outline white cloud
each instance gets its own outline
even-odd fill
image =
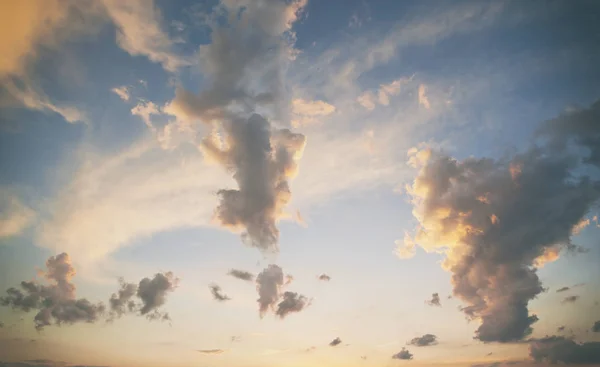
[[[431,105],[427,95],[427,88],[425,84],[420,84],[418,90],[418,100],[419,104],[423,106],[424,108],[429,109],[431,108]]]
[[[296,127],[318,123],[323,118],[335,112],[336,110],[335,106],[321,100],[315,100],[313,101],[301,99],[294,99],[292,102],[292,115],[293,113],[292,125]]]
[[[36,215],[35,211],[23,204],[15,194],[11,190],[4,188],[0,188],[0,238],[16,236],[22,233],[33,221]]]
[[[189,62],[174,52],[173,48],[174,42],[163,29],[162,24],[161,14],[152,1],[136,0],[123,1],[119,0],[103,0],[107,12],[117,28],[117,43],[123,50],[134,56],[145,56],[151,61],[161,64],[165,70],[172,72],[185,65],[189,65]]]
[[[119,86],[121,87],[116,87],[110,90],[117,95],[124,101],[129,101],[130,97],[129,90],[127,86]]]
[[[393,81],[387,84],[381,84],[377,90],[373,91],[369,90],[362,93],[356,100],[359,104],[368,110],[374,110],[377,104],[386,106],[389,105],[391,96],[397,96],[401,92],[402,86],[410,83],[413,79],[414,75],[408,78],[401,78]]]

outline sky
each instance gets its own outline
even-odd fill
[[[600,366],[600,4],[595,1],[189,0],[20,0],[0,3],[0,367],[135,366],[283,367],[310,366],[544,366],[552,364]]]

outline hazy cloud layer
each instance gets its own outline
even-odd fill
[[[101,303],[94,304],[84,298],[76,298],[76,289],[71,280],[76,274],[68,254],[64,253],[51,257],[46,261],[46,271],[41,273],[50,284],[45,286],[34,281],[22,281],[19,289],[10,287],[7,291],[7,296],[0,298],[1,305],[26,312],[36,309],[37,313],[34,318],[34,322],[36,329],[40,330],[47,326],[54,324],[58,325],[82,322],[92,323],[98,321],[105,311],[105,306]]]
[[[413,359],[413,354],[408,351],[407,349],[403,348],[402,349],[402,350],[392,356],[392,359],[406,360],[410,360]]]
[[[21,202],[14,192],[8,189],[0,188],[0,238],[15,236],[20,234],[31,225],[36,216],[36,212]]]
[[[228,275],[230,275],[238,279],[248,281],[253,281],[255,277],[252,273],[246,271],[235,269],[231,269],[228,273]]]
[[[572,364],[595,364],[600,363],[600,342],[592,342],[578,343],[570,339],[558,336],[550,336],[530,342],[529,354],[536,362],[540,362]]]
[[[437,336],[432,334],[425,334],[425,335],[411,339],[407,344],[412,345],[420,347],[436,345],[438,343]]]
[[[212,295],[215,300],[222,302],[226,301],[231,300],[231,298],[222,292],[222,291],[221,287],[215,284],[213,284],[209,286]]]

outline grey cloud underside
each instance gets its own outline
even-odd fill
[[[334,347],[342,343],[341,339],[338,337],[337,337],[328,344],[333,347]]]
[[[246,271],[235,269],[231,269],[228,273],[228,275],[230,275],[238,279],[246,281],[253,281],[255,277],[252,273]]]
[[[407,344],[422,347],[435,345],[438,343],[437,336],[432,334],[425,334],[425,335],[411,339]]]
[[[481,324],[476,333],[478,339],[485,342],[508,342],[520,340],[531,333],[532,324],[537,321],[537,316],[529,314],[528,303],[544,291],[537,274],[538,262],[563,249],[579,252],[570,239],[572,231],[600,198],[600,182],[576,170],[581,167],[582,156],[563,149],[555,143],[532,147],[523,153],[503,160],[468,158],[460,162],[442,154],[434,153],[423,166],[413,188],[424,190],[425,194],[413,194],[416,198],[421,222],[425,227],[421,235],[426,238],[456,233],[459,238],[449,254],[453,256],[446,261],[446,267],[451,271],[454,295],[467,304],[461,309],[468,317],[480,319]],[[600,125],[597,102],[591,108],[548,122],[543,129],[545,134],[572,136],[574,141],[589,149],[591,153],[582,158],[585,163],[597,164],[595,141]],[[427,224],[436,223],[440,228],[432,233],[426,233]]]
[[[220,224],[235,231],[241,231],[244,242],[265,252],[277,252],[279,236],[277,222],[290,198],[289,179],[295,172],[297,155],[303,150],[305,137],[285,129],[274,129],[267,118],[256,113],[258,108],[267,107],[281,120],[287,121],[284,104],[283,68],[289,57],[291,37],[285,37],[289,29],[290,15],[300,9],[298,1],[285,2],[269,0],[260,2],[250,1],[224,2],[221,8],[227,16],[225,23],[217,21],[212,22],[211,43],[200,47],[199,54],[201,64],[209,83],[209,87],[197,94],[179,88],[174,99],[167,107],[167,111],[209,124],[226,135],[224,147],[209,135],[202,143],[203,152],[218,162],[230,172],[238,185],[238,189],[223,189],[218,191],[220,202],[215,212],[215,217]]]
[[[531,358],[538,362],[573,364],[595,364],[600,363],[600,342],[591,342],[579,343],[567,338],[559,336],[551,336],[535,340],[530,343],[529,352]]]
[[[402,350],[392,356],[392,359],[406,360],[410,360],[413,359],[413,354],[408,351],[407,349],[403,348],[402,349]]]
[[[227,296],[227,295],[223,293],[221,287],[215,284],[209,286],[212,295],[214,299],[220,302],[231,300],[231,298]]]
[[[76,298],[76,289],[71,280],[75,273],[68,254],[63,253],[52,257],[46,261],[46,270],[43,276],[49,281],[50,285],[44,285],[31,281],[22,281],[19,289],[12,287],[7,290],[7,295],[0,298],[0,305],[7,306],[26,312],[37,311],[34,317],[35,329],[40,330],[47,326],[53,325],[72,324],[82,322],[92,323],[98,321],[104,313],[106,308],[103,303],[93,303],[84,298]]]

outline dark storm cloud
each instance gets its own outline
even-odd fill
[[[230,275],[238,279],[248,281],[253,281],[255,277],[252,273],[246,271],[235,269],[231,269],[228,273],[228,275]]]
[[[337,337],[328,344],[333,347],[334,347],[342,343],[341,339],[338,337]]]
[[[594,332],[600,332],[600,320],[596,321],[592,327],[592,329],[590,329]]]
[[[288,181],[295,176],[298,161],[305,145],[305,136],[286,129],[277,129],[263,116],[256,113],[257,109],[267,106],[272,107],[279,118],[288,119],[287,108],[282,100],[285,90],[281,76],[292,51],[290,29],[304,5],[305,1],[282,1],[276,0],[260,1],[244,0],[222,3],[223,10],[230,14],[225,23],[218,21],[211,22],[211,43],[201,46],[198,54],[209,86],[197,95],[178,87],[174,100],[164,109],[169,113],[192,120],[198,120],[213,127],[213,133],[203,140],[201,148],[207,157],[220,164],[231,173],[238,186],[238,189],[222,189],[217,192],[220,202],[215,212],[215,218],[223,226],[237,232],[242,232],[244,242],[265,252],[277,252],[279,236],[277,221],[282,217],[284,208],[292,197]],[[221,140],[218,136],[222,133],[226,136]]]
[[[408,351],[407,349],[403,348],[402,349],[402,350],[392,356],[392,359],[406,360],[410,360],[413,359],[413,354]]]
[[[76,287],[71,281],[76,274],[68,254],[64,253],[50,257],[46,262],[46,271],[42,273],[50,285],[42,285],[32,281],[22,281],[19,289],[10,287],[7,291],[7,296],[0,298],[0,305],[7,306],[26,312],[36,309],[37,313],[34,318],[34,322],[36,329],[40,330],[47,326],[54,324],[58,325],[82,322],[92,323],[98,321],[105,311],[105,306],[101,303],[92,303],[84,298],[76,298]]]
[[[318,279],[322,281],[330,281],[331,279],[332,278],[328,275],[326,274],[322,274],[318,276]]]
[[[600,363],[600,342],[594,342],[578,343],[570,339],[559,336],[551,336],[536,340],[530,343],[529,353],[531,358],[538,362],[573,364],[595,364]]]
[[[221,287],[215,284],[213,284],[209,286],[211,293],[214,299],[221,302],[231,300],[231,298],[227,296],[228,295],[222,293],[222,291]]]
[[[562,303],[574,303],[581,297],[577,296],[567,296],[569,297],[565,297],[562,301]]]
[[[431,299],[425,302],[429,305],[432,306],[442,307],[441,306],[440,298],[438,293],[433,293]]]
[[[281,318],[285,318],[289,313],[299,312],[309,305],[309,300],[304,296],[294,292],[284,292],[283,298],[277,307],[276,314]]]
[[[275,306],[280,296],[280,290],[284,283],[284,277],[282,269],[279,266],[271,264],[258,275],[256,279],[257,287],[259,298],[257,301],[259,304],[259,313],[262,318],[265,315],[267,311]]]
[[[425,334],[425,335],[411,339],[407,344],[412,345],[420,347],[436,345],[438,343],[437,338],[437,336],[432,334]]]

